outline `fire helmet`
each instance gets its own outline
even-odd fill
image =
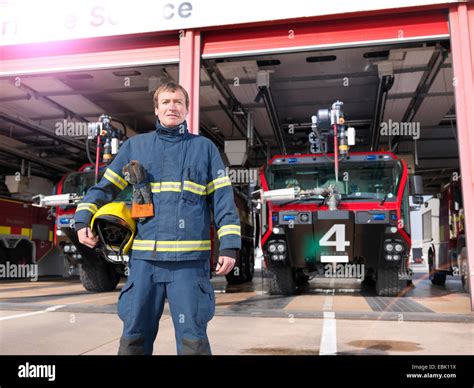
[[[133,242],[136,230],[136,221],[131,217],[131,213],[125,202],[112,202],[103,206],[96,212],[91,221],[91,230],[96,234],[107,249],[116,252],[118,255],[127,254]]]

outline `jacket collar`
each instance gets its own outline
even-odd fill
[[[174,141],[178,141],[182,140],[187,137],[188,131],[187,126],[187,122],[185,121],[178,126],[169,128],[161,124],[158,119],[156,122],[156,130],[158,134],[161,139],[174,142]]]

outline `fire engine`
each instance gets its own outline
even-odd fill
[[[8,262],[14,264],[36,264],[52,250],[53,246],[53,238],[54,218],[47,209],[42,209],[33,207],[31,202],[4,197],[0,197],[0,263],[4,264]]]
[[[429,267],[429,276],[433,285],[444,285],[446,281],[446,276],[460,274],[464,291],[469,292],[467,257],[467,252],[465,235],[463,202],[461,184],[461,178],[457,176],[452,178],[449,183],[443,186],[437,197],[430,199],[427,203],[427,208],[423,215],[424,237],[425,243],[423,249],[423,254],[427,259]]]
[[[275,155],[261,171],[262,190],[258,193],[261,197],[254,202],[262,214],[261,237],[260,247],[263,251],[265,265],[273,275],[270,287],[270,293],[291,295],[306,284],[310,277],[324,276],[338,266],[345,273],[348,266],[354,266],[364,279],[375,281],[377,295],[389,296],[400,295],[411,278],[408,259],[411,246],[409,216],[409,178],[406,163],[390,152],[348,152],[349,145],[355,145],[351,129],[345,128],[341,102],[337,102],[328,110],[319,110],[317,116],[313,116],[313,130],[318,141],[317,147],[323,152],[307,154]],[[328,144],[327,138],[334,138],[333,154],[327,152]]]

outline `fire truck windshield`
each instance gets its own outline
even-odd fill
[[[92,170],[91,172],[75,172],[68,175],[64,180],[62,188],[62,194],[75,193],[81,196],[84,196],[89,188],[95,184],[95,174]],[[99,172],[99,178],[101,178],[104,172]]]
[[[75,193],[81,196],[84,196],[89,188],[95,184],[95,174],[92,170],[91,172],[75,172],[68,175],[64,180],[62,188],[62,194]],[[132,193],[132,187],[133,186],[129,185],[115,198],[114,202],[127,201],[131,201]],[[104,171],[99,171],[99,179],[102,178]]]
[[[336,191],[341,194],[342,200],[384,200],[388,202],[395,201],[402,174],[402,166],[400,161],[392,160],[390,161],[341,161],[339,167],[339,178],[336,182],[334,175],[334,164],[329,162],[325,163],[301,163],[271,165],[267,170],[266,175],[267,182],[270,190],[298,187],[304,191],[318,187],[327,187],[332,184]]]

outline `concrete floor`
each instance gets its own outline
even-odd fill
[[[308,355],[331,354],[414,355],[474,355],[474,315],[470,312],[468,295],[462,292],[459,279],[449,278],[445,287],[436,287],[431,285],[424,272],[419,270],[412,286],[402,298],[381,298],[376,296],[373,290],[364,288],[355,280],[314,280],[302,294],[289,298],[268,295],[268,278],[257,275],[251,283],[238,286],[227,286],[224,278],[218,277],[212,280],[216,293],[216,315],[209,325],[208,332],[214,355]],[[42,279],[37,282],[0,282],[0,355],[116,355],[122,325],[116,313],[116,304],[119,288],[113,292],[97,294],[86,292],[77,279]],[[165,308],[154,352],[158,355],[176,354],[172,322]]]
[[[0,313],[0,318],[16,316],[15,318],[0,321],[0,355],[113,355],[117,352],[122,324],[116,314],[48,312],[34,315],[19,316],[18,311],[4,311]],[[474,355],[474,333],[473,324],[445,322],[399,322],[364,320],[336,320],[336,354],[404,355]],[[320,355],[324,319],[300,318],[235,317],[217,316],[210,322],[208,332],[214,355]],[[160,324],[160,330],[155,345],[154,355],[176,355],[173,325],[169,316],[164,316]]]

